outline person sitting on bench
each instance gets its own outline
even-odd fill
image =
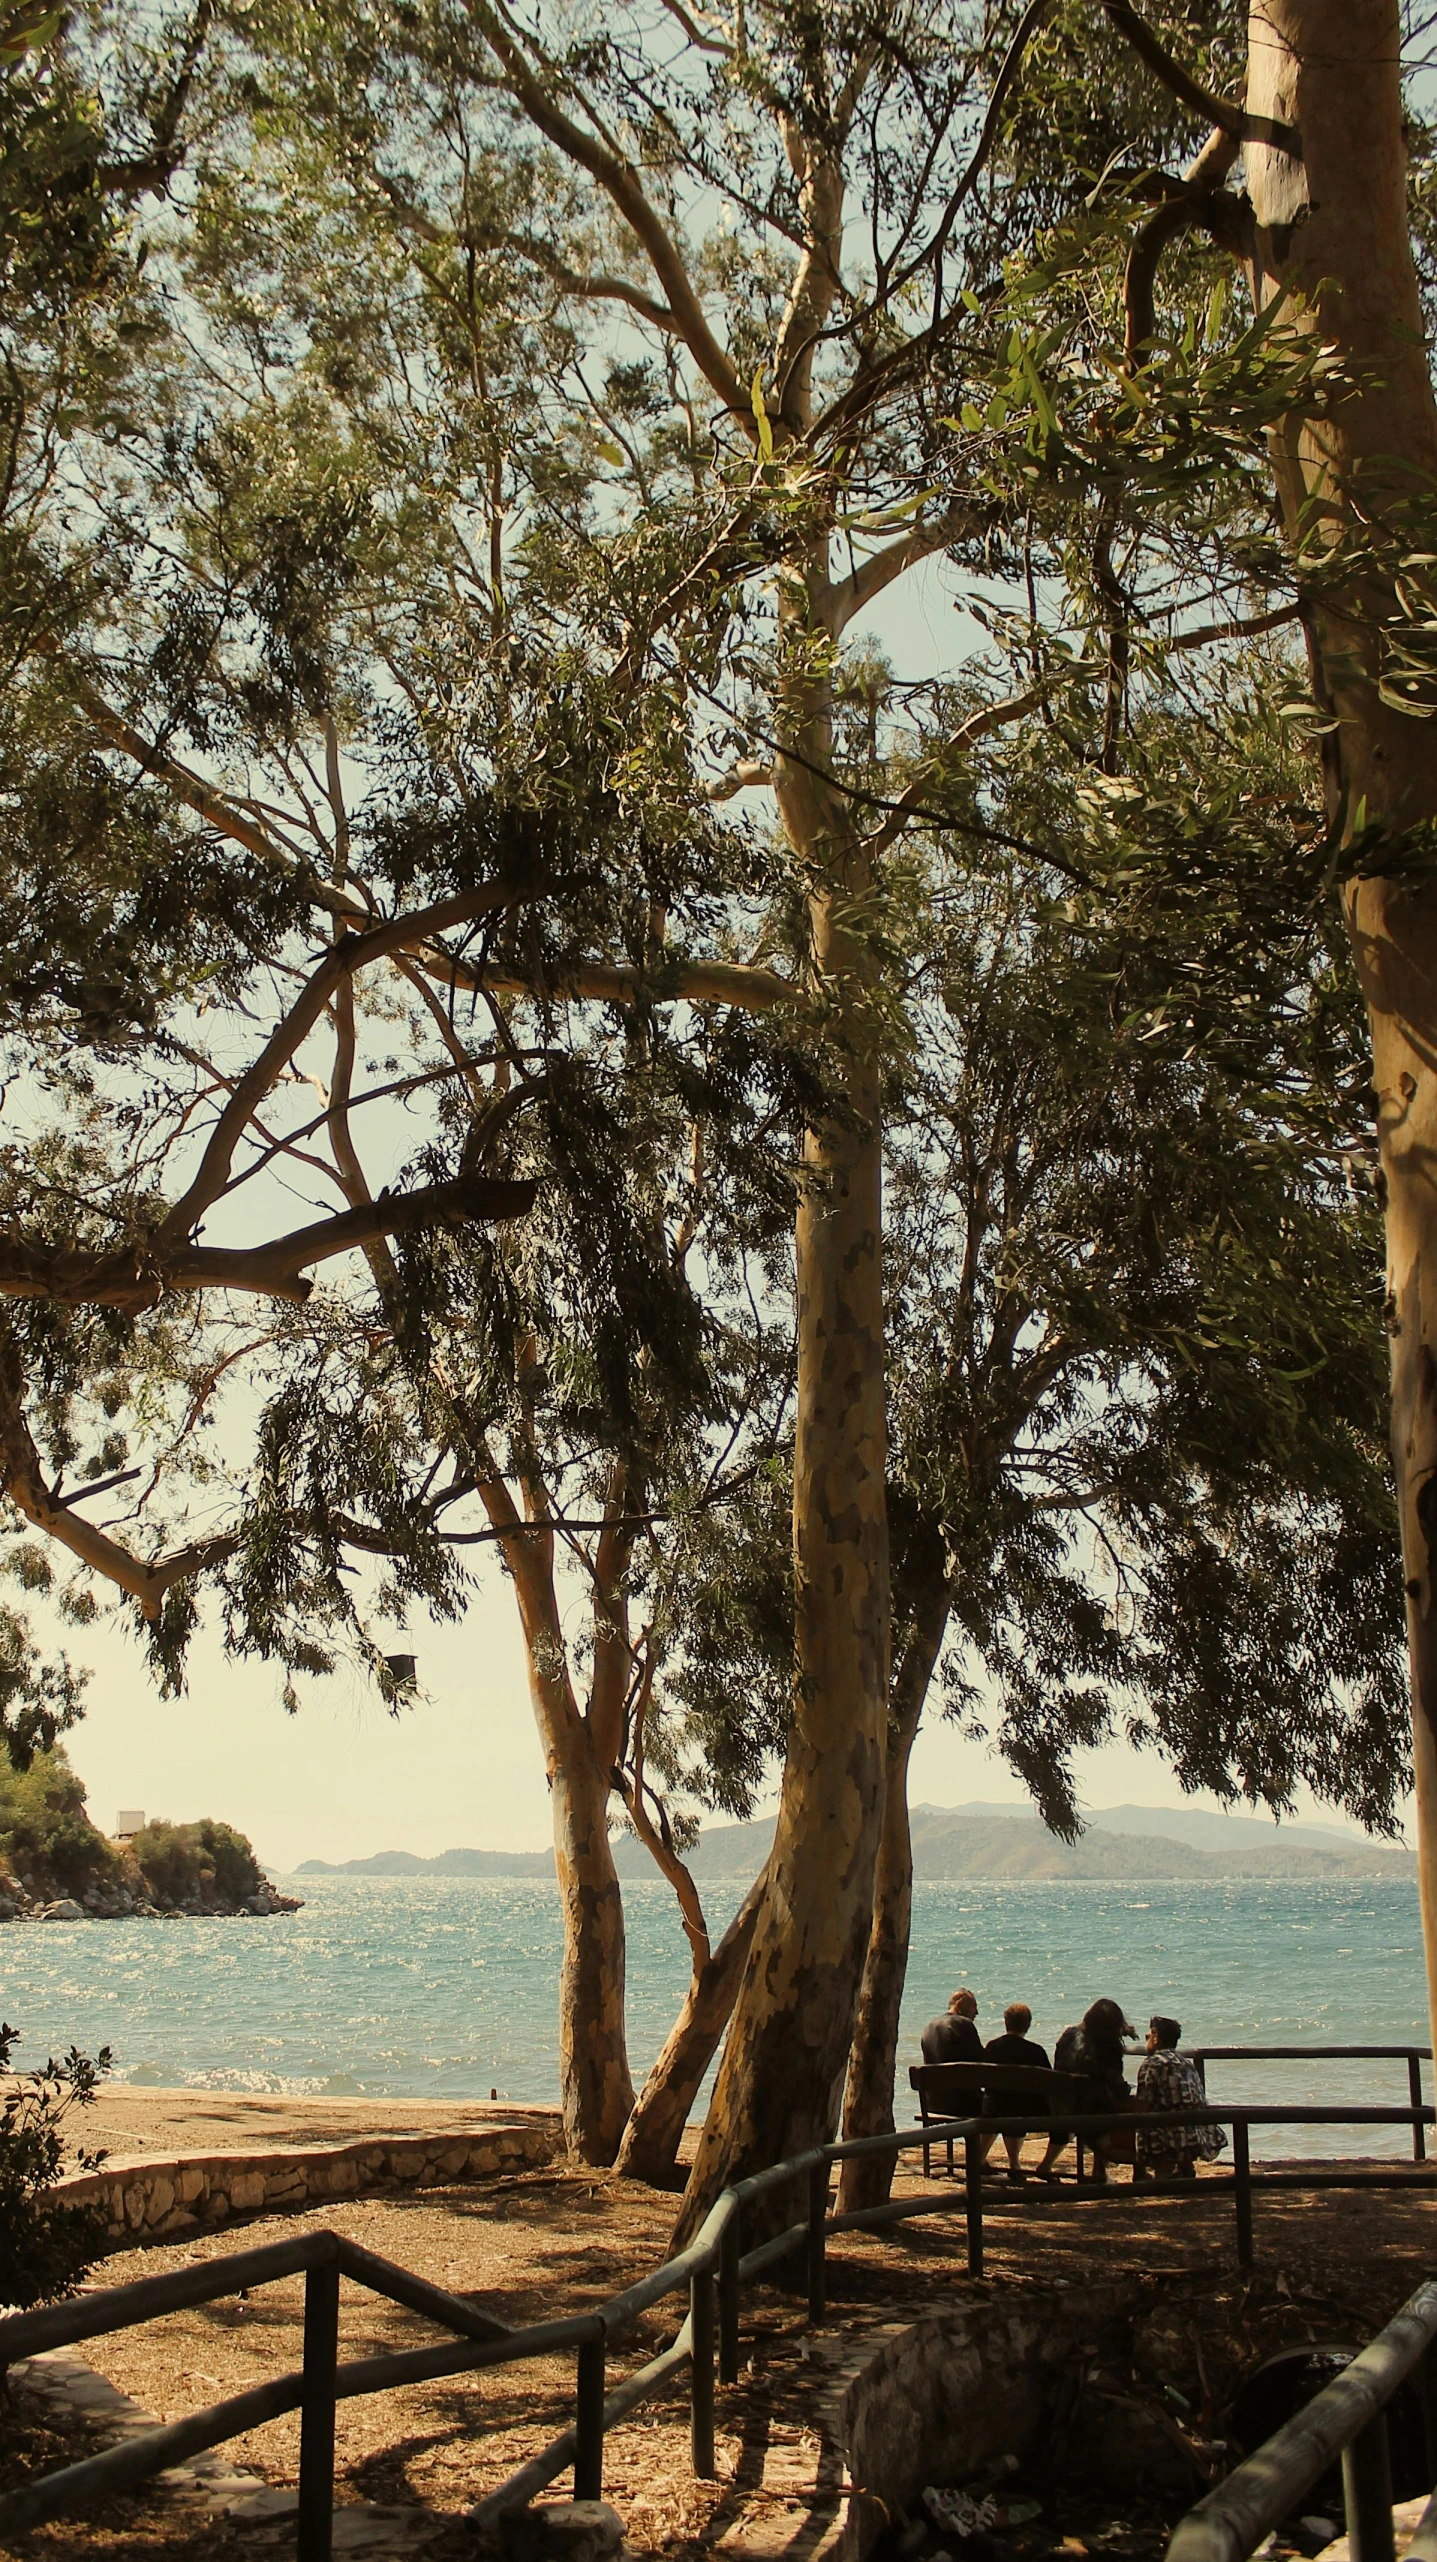
[[[984,2049],[984,2061],[1006,2063],[1030,2069],[1049,2070],[1049,2058],[1044,2048],[1027,2035],[1032,2022],[1031,2008],[1022,2002],[1009,2005],[1004,2012],[1004,2034],[989,2041]],[[984,2094],[984,2114],[996,2116],[1046,2113],[1046,2105],[1022,2089],[1010,2090],[992,2083]],[[1008,2133],[1002,2138],[1007,2152],[1009,2180],[1022,2181],[1026,2176],[1021,2162],[1022,2134]],[[996,2137],[989,2135],[984,2141],[980,2158],[985,2161]]]
[[[1206,2106],[1206,2094],[1200,2070],[1192,2058],[1178,2054],[1181,2023],[1165,2015],[1153,2015],[1147,2035],[1145,2057],[1137,2073],[1137,2106],[1142,2111],[1169,2111],[1187,2105]],[[1198,2160],[1215,2158],[1227,2143],[1221,2127],[1200,2123],[1136,2131],[1135,2184],[1153,2176],[1195,2179]]]
[[[1091,2004],[1080,2022],[1064,2029],[1054,2051],[1054,2068],[1075,2078],[1077,2108],[1082,2113],[1104,2113],[1125,2108],[1132,2097],[1123,2074],[1124,2039],[1136,2036],[1120,2004],[1106,1997]],[[1122,2129],[1113,2134],[1089,2138],[1094,2185],[1106,2185],[1108,2160],[1120,2149],[1125,2159],[1132,2159],[1131,2140]],[[1072,2139],[1072,2129],[1055,2126],[1038,2172],[1039,2178],[1053,2179],[1055,2161]]]
[[[952,1993],[946,2014],[929,2022],[920,2036],[923,2062],[929,2064],[978,2062],[983,2060],[983,2045],[975,2024],[977,2008],[976,1997],[965,1986]]]

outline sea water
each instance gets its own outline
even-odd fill
[[[309,1877],[279,1882],[306,1900],[292,1917],[0,1925],[0,2013],[22,2032],[16,2059],[26,2067],[69,2047],[112,2047],[117,2079],[151,2085],[390,2098],[556,2100],[556,2003],[562,1940],[556,1892],[544,1879]],[[1099,1993],[1119,1999],[1141,2032],[1154,2010],[1179,2017],[1187,2044],[1425,2044],[1428,2035],[1416,1882],[1305,1883],[1241,1880],[1163,1885],[995,1881],[917,1885],[900,2057],[899,2122],[910,2116],[907,2075],[922,2027],[961,1982],[975,1990],[983,2034],[997,2034],[1005,2002],[1026,2000],[1045,2045]],[[671,1891],[660,1881],[627,1882],[629,2057],[639,2081],[667,2032],[687,1984],[688,1954]],[[1402,2062],[1213,2065],[1210,2092],[1228,2100],[1406,2103]],[[1254,2130],[1255,2150],[1407,2154],[1405,2128]],[[706,1889],[707,1918],[716,1939],[739,1899],[739,1882]]]

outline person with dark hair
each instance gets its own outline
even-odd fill
[[[1091,2004],[1080,2022],[1064,2029],[1058,2040],[1053,2059],[1055,2071],[1072,2076],[1079,2085],[1074,2101],[1080,2113],[1098,2113],[1126,2108],[1132,2096],[1124,2077],[1124,2039],[1136,2036],[1120,2004],[1106,1996]],[[1091,2138],[1093,2184],[1106,2185],[1108,2163],[1116,2140],[1113,2135]],[[1052,2180],[1055,2162],[1072,2139],[1071,2130],[1055,2125],[1037,2175]]]
[[[1167,2015],[1153,2015],[1147,2032],[1146,2053],[1137,2075],[1137,2104],[1139,2111],[1156,2112],[1206,2104],[1206,2094],[1199,2068],[1193,2059],[1178,2052],[1182,2024]],[[1214,2159],[1227,2141],[1220,2126],[1198,2123],[1136,2130],[1134,2184],[1156,2175],[1194,2180],[1199,2159]]]
[[[989,2040],[984,2050],[984,2060],[1046,2071],[1050,2068],[1046,2050],[1027,2035],[1032,2023],[1031,2007],[1022,2002],[1009,2005],[1004,2012],[1004,2034]],[[984,2113],[990,2116],[1047,2114],[1046,2103],[1020,2087],[1015,2090],[993,2083],[984,2094]],[[1007,2154],[1009,2179],[1020,2183],[1026,2176],[1021,2163],[1022,2135],[1010,2132],[1003,2139]],[[990,2134],[983,2143],[980,2159],[985,2162],[995,2138]]]
[[[921,2035],[921,2054],[925,2064],[980,2062],[985,2051],[976,2025],[977,2001],[971,1990],[962,1986],[951,1995],[947,2012],[928,2023]]]

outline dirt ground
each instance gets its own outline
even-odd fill
[[[1236,2272],[1232,2196],[1207,2180],[1183,2198],[1008,2187],[999,2177],[988,2191],[986,2286],[1071,2285],[1142,2271],[1179,2322],[1256,2355],[1295,2339],[1371,2335],[1433,2267],[1437,2251],[1437,2190],[1257,2194],[1257,2270],[1245,2280]],[[519,2324],[596,2304],[663,2258],[676,2204],[671,2194],[558,2168],[485,2184],[351,2201],[301,2217],[258,2218],[242,2227],[244,2246],[324,2225]],[[690,2476],[683,2383],[608,2437],[604,2491],[625,2518],[631,2548],[699,2562],[755,2485],[787,2461],[812,2473],[813,2374],[801,2296],[761,2285],[744,2301],[744,2376],[718,2399],[720,2482],[701,2485]],[[336,2496],[462,2511],[550,2441],[572,2418],[573,2360],[564,2358],[440,2381],[339,2406]],[[102,2373],[160,2417],[171,2418],[301,2363],[302,2280],[294,2279],[90,2343],[83,2352]],[[947,2212],[872,2236],[836,2235],[829,2252],[830,2335],[856,2334],[878,2319],[914,2318],[968,2292],[961,2196]],[[122,2562],[227,2562],[230,2554],[292,2551],[292,2528],[268,2537],[165,2513],[138,2492],[0,2548],[19,2562],[75,2562],[91,2552]],[[345,2283],[341,2300],[341,2358],[423,2344],[435,2335],[421,2319]],[[239,2233],[120,2253],[96,2271],[93,2283],[121,2283],[235,2249]],[[230,2459],[278,2485],[297,2480],[298,2414],[228,2444]],[[684,2306],[661,2306],[611,2364],[611,2383],[671,2337]],[[57,2454],[7,2434],[0,2442],[7,2481],[53,2466]],[[470,2549],[459,2530],[427,2554]]]

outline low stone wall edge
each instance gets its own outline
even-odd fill
[[[360,2136],[339,2145],[274,2147],[254,2150],[132,2157],[62,2180],[54,2192],[58,2204],[101,2205],[106,2211],[110,2248],[193,2234],[263,2213],[295,2212],[365,2193],[476,2181],[521,2169],[545,2167],[564,2149],[562,2127],[555,2115],[532,2116],[416,2134]]]

